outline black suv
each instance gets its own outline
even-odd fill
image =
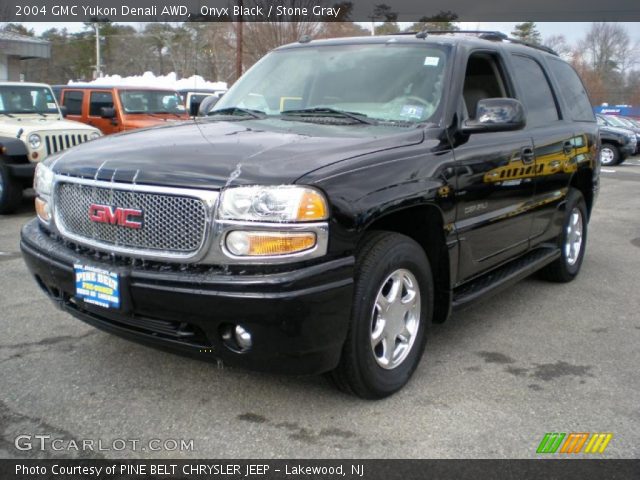
[[[304,41],[276,49],[252,67],[204,117],[190,122],[103,138],[47,160],[36,170],[37,218],[23,228],[21,246],[24,257],[39,286],[59,307],[93,326],[142,342],[253,369],[300,374],[328,373],[338,387],[365,398],[382,398],[402,388],[420,361],[431,322],[444,322],[454,310],[540,270],[551,281],[568,282],[578,274],[584,257],[588,221],[599,187],[598,127],[583,85],[572,67],[550,52],[524,45],[497,34],[439,35],[423,32],[417,35]]]

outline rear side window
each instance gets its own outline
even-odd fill
[[[527,110],[527,126],[534,127],[546,125],[559,119],[558,111],[552,89],[539,63],[532,58],[519,55],[513,55],[512,59],[513,61],[515,77],[519,85],[523,96],[522,100]]]
[[[63,106],[67,107],[67,113],[71,115],[82,115],[82,104],[84,96],[84,91],[66,91],[64,95]]]
[[[594,116],[590,101],[581,80],[573,68],[565,62],[559,59],[550,58],[549,66],[559,85],[560,91],[563,96],[568,107],[572,119],[576,121],[594,121]]]
[[[89,115],[94,116],[101,116],[101,108],[113,108],[113,98],[111,92],[92,92],[90,98],[90,108]]]

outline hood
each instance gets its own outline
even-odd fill
[[[600,131],[613,133],[613,134],[629,136],[631,137],[634,136],[635,132],[633,130],[625,128],[620,127],[608,126],[600,125],[599,127]]]
[[[278,119],[231,121],[202,120],[109,136],[76,147],[48,160],[56,173],[107,181],[209,189],[217,189],[226,185],[249,184],[275,185],[292,183],[306,173],[330,164],[377,151],[401,147],[423,142],[424,135],[421,129],[389,126],[359,125],[330,125],[287,121]]]
[[[35,115],[21,116],[16,115],[15,118],[4,117],[0,119],[0,133],[5,135],[16,136],[18,131],[22,128],[23,134],[26,133],[45,131],[64,131],[77,130],[96,131],[96,129],[88,125],[79,122],[63,119],[49,114],[46,118]]]
[[[128,114],[124,116],[124,124],[126,130],[140,128],[144,128],[168,124],[174,124],[177,122],[185,121],[189,120],[189,116],[185,114],[178,117],[168,114],[156,114],[152,115],[146,114]]]

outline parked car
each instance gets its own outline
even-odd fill
[[[605,125],[610,127],[619,128],[632,131],[636,138],[636,148],[631,154],[631,155],[640,153],[640,126],[636,126],[633,122],[623,117],[612,115],[605,115],[599,114],[598,117],[599,122],[603,121]]]
[[[192,117],[198,116],[198,113],[201,102],[207,97],[212,96],[218,99],[226,92],[226,90],[204,89],[179,89],[178,91],[189,114]]]
[[[35,165],[52,154],[101,136],[100,131],[77,122],[65,120],[49,86],[45,84],[30,83],[0,82],[0,214],[12,213],[20,203],[23,190],[32,185]]]
[[[55,86],[60,88],[61,104],[66,108],[68,118],[82,122],[100,129],[106,135],[141,128],[163,125],[169,122],[188,119],[189,115],[178,93],[173,90],[140,87],[112,86],[71,84],[73,85]]]
[[[589,220],[599,189],[599,135],[590,101],[574,68],[544,47],[529,47],[497,33],[479,33],[479,37],[426,33],[405,35],[306,41],[277,48],[244,74],[202,120],[132,133],[81,147],[38,166],[36,186],[37,201],[54,208],[25,225],[20,242],[24,260],[41,288],[61,309],[94,326],[143,343],[170,348],[201,358],[272,372],[328,375],[339,388],[365,398],[382,398],[402,389],[420,362],[431,323],[445,321],[450,314],[537,271],[553,282],[569,282],[578,275],[585,254]]]
[[[637,148],[637,138],[634,132],[628,129],[608,125],[602,115],[596,115],[600,131],[601,144],[600,157],[602,166],[612,166],[620,164],[630,156],[634,154]]]
[[[630,117],[621,117],[630,122],[636,127],[640,127],[640,120]]]

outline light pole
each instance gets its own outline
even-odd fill
[[[100,39],[100,24],[96,21],[93,25],[95,30],[96,44],[96,65],[95,70],[96,68],[95,74],[96,78],[100,78],[103,76],[101,60]]]

